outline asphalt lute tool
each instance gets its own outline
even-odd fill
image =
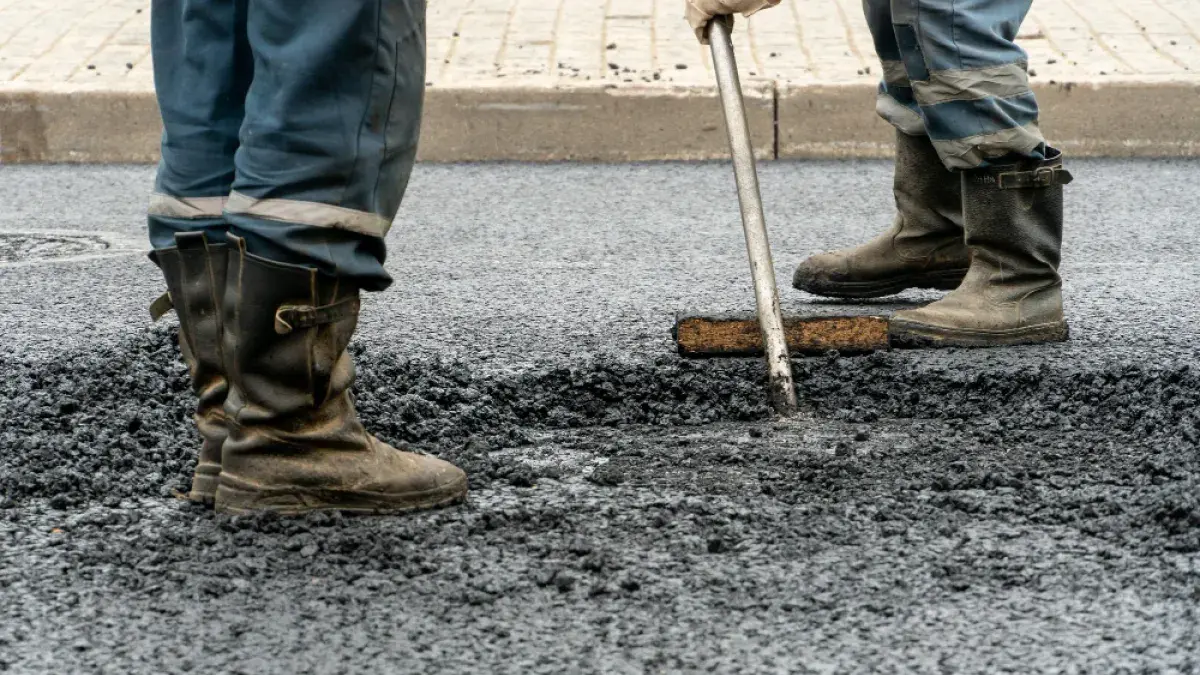
[[[798,408],[788,348],[803,353],[822,353],[827,351],[864,352],[888,348],[887,319],[875,316],[850,316],[783,318],[767,232],[754,154],[732,42],[732,22],[730,17],[718,17],[709,23],[709,37],[715,71],[725,116],[756,300],[757,314],[708,316],[684,313],[677,317],[674,333],[680,353],[686,356],[706,357],[766,355],[771,405],[782,414],[789,414]]]
[[[709,38],[730,144],[745,236],[756,299],[758,321],[768,368],[770,402],[779,414],[792,414],[798,407],[779,297],[767,232],[754,154],[732,42],[732,21],[730,17],[719,17],[709,23]]]

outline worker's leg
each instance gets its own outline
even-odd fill
[[[1033,0],[891,0],[893,28],[900,58],[926,130],[948,169],[974,169],[998,159],[1026,158],[1039,160],[1045,158],[1045,142],[1038,125],[1038,106],[1027,76],[1027,56],[1014,40]]]
[[[904,67],[892,17],[892,0],[863,0],[864,13],[882,69],[882,74],[876,106],[877,112],[899,131],[911,136],[926,136],[923,117],[915,99],[913,89]]]
[[[228,223],[221,214],[234,178],[234,159],[243,118],[243,103],[252,73],[252,60],[245,32],[247,0],[155,0],[150,11],[156,91],[163,121],[162,154],[148,216],[148,228],[155,261],[163,272],[168,291],[152,309],[157,316],[174,306],[180,322],[179,342],[199,403],[194,417],[203,441],[190,495],[196,501],[212,502],[220,469],[221,446],[226,434],[223,405],[228,387],[222,366],[220,297],[224,287],[226,252],[224,242]]]
[[[415,159],[423,103],[425,38],[424,0],[250,0],[250,30],[256,65],[237,160],[237,177],[226,213],[251,253],[282,262],[314,266],[327,275],[353,280],[359,288],[382,291],[392,280],[384,269],[385,237],[400,205]]]
[[[930,136],[946,167],[961,171],[966,245],[971,253],[970,269],[961,286],[941,300],[921,309],[898,312],[891,323],[894,341],[922,345],[988,346],[1062,340],[1067,338],[1059,273],[1063,220],[1063,186],[1071,180],[1058,151],[1047,146],[1038,127],[1038,106],[1028,82],[1026,55],[1014,41],[1032,0],[892,0],[896,36],[903,63]]]
[[[221,212],[234,180],[234,160],[244,115],[244,102],[254,69],[245,27],[248,0],[155,0],[151,9],[152,51],[156,92],[164,127],[161,148],[162,152],[148,222],[151,244],[156,250],[175,246],[174,235],[181,232],[208,232],[212,241],[222,241],[227,224]]]
[[[225,408],[230,426],[216,501],[217,510],[236,513],[261,510],[292,513],[323,509],[376,512],[437,506],[461,498],[466,492],[466,476],[454,466],[427,456],[398,451],[368,434],[360,423],[349,392],[356,375],[347,347],[357,324],[360,290],[380,290],[391,281],[384,269],[384,237],[399,206],[415,159],[424,84],[424,0],[250,0],[249,34],[256,59],[237,159],[237,178],[225,212],[232,223],[230,268],[226,290],[226,353],[231,389]]]
[[[893,190],[898,213],[891,228],[863,245],[812,256],[798,267],[793,278],[794,287],[822,296],[867,298],[884,296],[912,288],[954,289],[961,281],[968,266],[968,253],[963,241],[960,185],[958,177],[944,168],[924,129],[924,123],[901,59],[892,21],[890,0],[864,0],[864,9],[885,74],[876,100],[879,114],[896,127],[896,155]]]

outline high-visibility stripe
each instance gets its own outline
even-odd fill
[[[959,139],[933,139],[933,142],[948,169],[970,169],[979,167],[989,159],[993,159],[1014,153],[1027,155],[1044,143],[1044,136],[1035,122],[1023,126],[995,131]]]
[[[155,192],[151,197],[148,211],[149,215],[154,216],[189,219],[221,218],[226,204],[226,197],[175,197]]]
[[[906,86],[911,86],[907,72],[902,61],[884,60],[882,62],[884,80],[888,85]]]
[[[914,102],[907,104],[892,95],[892,89],[885,90],[881,87],[876,104],[876,111],[884,119],[905,134],[912,136],[925,135],[925,123]],[[904,91],[902,87],[897,89]]]
[[[391,225],[390,221],[376,214],[322,203],[287,199],[256,199],[234,191],[230,195],[224,210],[230,214],[249,215],[266,219],[326,228],[342,229],[381,238],[386,235]]]
[[[1022,96],[1031,92],[1026,63],[1018,62],[969,70],[951,70],[931,71],[928,81],[913,81],[917,101],[924,107],[955,101],[971,101],[990,98],[1004,99]]]

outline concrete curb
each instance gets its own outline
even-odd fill
[[[613,87],[600,85],[567,89],[520,88],[430,89],[427,93],[424,125],[419,156],[422,160],[440,162],[512,160],[531,161],[575,160],[608,162],[662,160],[704,160],[729,154],[722,110],[716,87]],[[745,90],[747,113],[757,155],[763,159],[774,157],[775,93],[771,82],[747,83]]]
[[[717,159],[728,156],[722,116],[715,87],[593,85],[569,88],[512,86],[429,89],[419,159],[432,162],[491,161],[591,161],[602,162]],[[0,84],[0,163],[143,163],[156,161],[161,127],[153,93],[144,89],[120,90],[71,86],[31,88]],[[1198,156],[1200,148],[1200,82],[1174,80],[1037,84],[1047,138],[1073,156]],[[757,153],[762,158],[873,158],[890,156],[892,130],[874,114],[874,85],[777,85],[769,80],[746,83],[747,106]]]
[[[1060,83],[1034,84],[1040,106],[1043,130],[1050,142],[1073,157],[1188,157],[1200,155],[1200,82],[1182,81],[1141,82],[1108,82]],[[780,87],[778,98],[778,158],[874,158],[891,156],[893,129],[881,122],[874,111],[875,86],[860,85],[821,85],[798,87]]]
[[[153,91],[73,90],[64,87],[34,89],[0,88],[0,163],[142,163],[157,161],[161,124]]]

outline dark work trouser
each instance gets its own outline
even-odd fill
[[[1038,126],[1038,107],[1027,76],[1027,55],[1014,41],[1033,0],[864,0],[864,9],[884,71],[877,106],[880,115],[906,135],[928,135],[948,169],[959,170],[982,167],[1001,157],[1007,163],[1017,158],[1044,159],[1046,143]]]
[[[220,241],[228,230],[245,239],[249,252],[275,261],[312,266],[369,290],[383,290],[392,280],[383,267],[386,254],[384,238],[399,207],[413,167],[420,126],[425,72],[425,0],[153,0],[151,19],[155,82],[164,125],[161,162],[149,211],[149,235],[154,249],[172,247],[175,233],[201,231]]]

